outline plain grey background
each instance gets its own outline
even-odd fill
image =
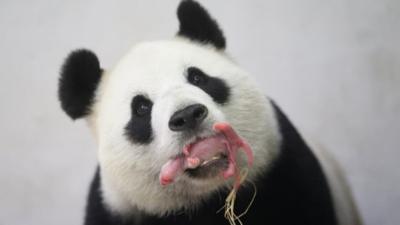
[[[343,166],[365,223],[369,225],[400,224],[400,175],[399,168],[400,124],[399,120],[400,108],[400,0],[342,0],[330,1],[310,0],[204,1],[202,3],[219,22],[227,35],[228,51],[240,64],[254,75],[267,94],[275,99],[292,120],[302,131],[311,135],[328,148]],[[69,51],[76,48],[87,47],[97,53],[103,67],[109,68],[135,43],[142,40],[154,40],[171,37],[177,30],[176,7],[179,0],[79,1],[52,1],[48,0],[22,1],[2,0],[0,4],[0,125],[0,225],[53,225],[82,224],[86,192],[96,164],[96,146],[84,121],[71,122],[60,109],[56,94],[59,67]]]

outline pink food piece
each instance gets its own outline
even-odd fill
[[[224,171],[222,175],[226,179],[232,176],[235,176],[235,182],[234,187],[236,190],[240,187],[241,179],[240,174],[237,168],[236,161],[237,152],[241,149],[244,151],[247,156],[248,162],[248,166],[251,167],[253,163],[254,159],[253,155],[252,150],[249,145],[245,141],[245,140],[238,136],[231,126],[227,123],[221,123],[223,122],[214,124],[213,129],[218,132],[223,133],[226,138],[230,143],[226,146],[228,154],[229,163],[228,168]]]
[[[248,166],[252,166],[254,159],[252,150],[245,140],[238,136],[238,135],[228,123],[220,122],[214,124],[213,129],[218,132],[221,132],[226,138],[230,143],[230,145],[231,149],[228,151],[232,151],[229,153],[234,153],[236,154],[240,147],[241,148],[242,148],[246,154],[248,158]]]
[[[199,158],[195,157],[187,157],[186,161],[187,163],[188,168],[193,168],[191,169],[198,167],[200,165],[201,161]]]
[[[171,183],[187,169],[190,168],[192,169],[197,167],[204,161],[208,160],[221,153],[227,155],[229,164],[226,170],[222,171],[222,176],[227,179],[235,175],[235,189],[240,185],[240,176],[237,169],[236,160],[237,153],[239,149],[243,149],[247,156],[248,160],[248,165],[251,166],[253,162],[253,156],[252,151],[248,144],[240,137],[236,133],[229,124],[220,122],[221,123],[215,123],[213,127],[217,134],[213,136],[199,140],[184,147],[182,154],[170,160],[165,164],[163,166],[160,173],[160,181],[161,185],[167,185]]]
[[[177,176],[181,173],[183,172],[181,168],[185,167],[184,166],[184,158],[180,157],[175,158],[177,159],[170,160],[165,164],[163,166],[161,170],[160,179],[161,186],[162,185],[166,185],[172,182],[175,178]]]

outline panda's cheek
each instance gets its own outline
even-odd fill
[[[211,106],[208,106],[209,111],[209,115],[207,119],[206,117],[205,123],[206,122],[211,129],[213,125],[216,121],[217,122],[227,121],[227,119],[224,112],[218,107],[214,105],[209,105]],[[223,107],[222,105],[221,109]]]

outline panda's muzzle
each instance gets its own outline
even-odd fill
[[[169,128],[173,131],[179,132],[180,131],[186,131],[196,129],[204,120],[207,116],[208,114],[208,110],[204,105],[200,104],[193,104],[175,112],[171,117],[169,121]]]

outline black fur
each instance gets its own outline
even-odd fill
[[[146,144],[152,141],[152,137],[151,116],[151,112],[153,103],[143,95],[137,95],[132,99],[131,108],[131,118],[125,128],[125,133],[129,138],[131,140],[136,143]],[[145,106],[147,112],[143,111],[142,106]]]
[[[210,76],[206,74],[198,68],[194,67],[189,67],[187,70],[187,78],[188,82],[198,87],[211,96],[216,103],[222,104],[226,103],[229,99],[230,93],[230,89],[222,79],[215,77]]]
[[[202,43],[208,43],[213,45],[219,49],[224,49],[226,46],[226,41],[223,33],[216,22],[200,4],[194,1],[190,0],[183,0],[179,5],[177,13],[180,24],[178,35],[186,37],[192,40],[198,41]]]
[[[94,224],[98,225],[103,224],[113,224],[110,216],[107,212],[102,202],[102,194],[100,188],[101,184],[100,183],[100,173],[99,169],[97,169],[93,180],[90,186],[90,191],[87,199],[88,203],[86,207],[85,222],[85,224]],[[117,224],[119,223],[114,223]]]
[[[330,193],[326,179],[316,158],[293,126],[278,107],[274,105],[276,114],[283,140],[280,149],[280,154],[271,169],[259,177],[256,183],[257,189],[257,195],[253,204],[248,212],[242,219],[244,224],[259,225],[269,224],[278,225],[333,225],[337,224]],[[188,225],[229,225],[222,212],[216,213],[224,204],[224,200],[228,192],[217,193],[208,200],[194,214],[190,215],[184,213],[162,217],[153,216],[143,212],[133,215],[136,219],[127,217],[123,219],[107,210],[103,204],[100,188],[99,176],[97,172],[91,187],[87,209],[85,225]],[[240,187],[236,202],[236,211],[241,212],[246,208],[253,194],[252,185]]]
[[[82,49],[76,50],[70,53],[66,59],[61,69],[59,83],[58,96],[63,110],[73,119],[75,119],[83,117],[90,113],[90,109],[97,86],[100,80],[102,71],[97,56],[89,50]]]

